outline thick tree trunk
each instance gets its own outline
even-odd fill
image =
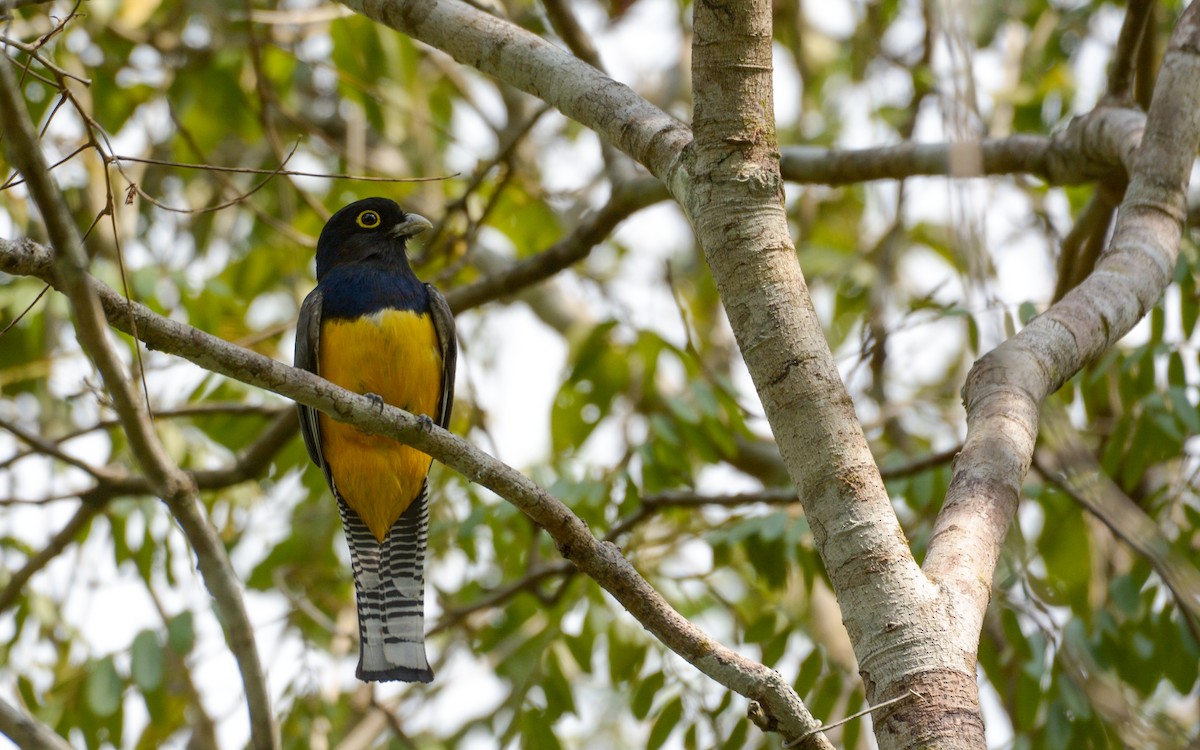
[[[745,3],[696,2],[693,49],[694,138],[683,164],[690,179],[680,198],[699,238],[733,329],[836,592],[856,652],[868,699],[873,703],[906,694],[911,687],[921,693],[921,722],[910,734],[924,747],[966,748],[983,746],[983,727],[979,713],[974,648],[952,648],[951,630],[957,625],[913,559],[812,304],[788,229],[773,114],[771,2],[761,0]],[[904,737],[885,733],[897,747],[912,746]]]

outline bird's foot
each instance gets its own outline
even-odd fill
[[[382,412],[385,404],[385,402],[383,398],[377,394],[371,393],[362,394],[370,400],[377,411]]]
[[[433,421],[428,415],[422,414],[418,414],[416,417],[420,428],[425,432],[431,432],[434,425]]]

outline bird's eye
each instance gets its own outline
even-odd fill
[[[368,210],[358,214],[356,221],[359,226],[364,228],[371,229],[378,227],[381,223],[381,219],[378,213],[374,211]]]

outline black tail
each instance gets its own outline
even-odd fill
[[[424,569],[428,524],[428,501],[426,487],[421,492],[411,505],[392,526],[383,542],[379,543],[356,513],[339,497],[339,508],[350,550],[355,585],[360,635],[360,659],[356,674],[363,681],[386,681],[429,682],[434,678],[424,650]]]

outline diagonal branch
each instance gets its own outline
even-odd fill
[[[71,745],[61,738],[48,727],[9,703],[0,698],[0,731],[24,750],[71,750]]]
[[[0,428],[9,432],[19,440],[31,446],[35,452],[58,460],[83,471],[99,481],[111,481],[118,478],[119,474],[105,468],[95,466],[68,454],[52,442],[28,431],[11,421],[0,417]]]
[[[657,180],[647,178],[624,183],[615,187],[609,201],[600,209],[586,218],[573,233],[537,255],[513,264],[506,269],[466,286],[447,292],[446,299],[455,313],[476,307],[494,299],[515,294],[524,288],[545,280],[584,258],[623,220],[633,213],[668,198],[667,192]]]
[[[1146,33],[1154,14],[1155,0],[1130,0],[1127,4],[1126,16],[1108,69],[1107,96],[1119,101],[1132,101],[1135,77],[1140,47],[1145,43]]]
[[[26,185],[44,219],[47,232],[54,247],[52,274],[58,289],[70,299],[78,342],[99,370],[132,450],[157,495],[163,499],[189,539],[205,582],[215,600],[245,686],[253,744],[256,750],[272,750],[278,743],[266,685],[241,591],[223,546],[200,507],[196,489],[190,477],[175,465],[158,439],[144,402],[125,374],[121,360],[113,347],[100,305],[87,273],[88,259],[79,234],[66,205],[53,180],[30,125],[29,116],[9,66],[0,63],[0,117],[10,160],[25,177]]]
[[[397,0],[342,0],[346,6],[370,18],[451,55],[456,60],[497,78],[556,107],[566,116],[596,131],[600,136],[643,165],[679,195],[682,187],[673,184],[682,151],[692,137],[685,125],[653,105],[629,88],[542,38],[460,0],[424,0],[416,3]]]
[[[381,409],[368,397],[346,391],[308,372],[291,367],[181,323],[159,316],[140,304],[131,302],[95,279],[89,279],[112,326],[129,333],[136,329],[137,335],[149,348],[173,353],[211,371],[280,394],[372,433],[388,435],[419,449],[509,501],[550,534],[561,554],[610,593],[656,638],[714,680],[764,706],[772,719],[793,722],[809,714],[787,681],[776,672],[721,645],[672,608],[667,601],[635,570],[616,545],[595,538],[585,523],[563,503],[527,477],[452,434],[391,406]],[[29,240],[14,242],[0,240],[0,271],[18,275],[32,275],[56,284],[50,251]]]
[[[1158,300],[1169,283],[1176,264],[1186,209],[1186,189],[1200,137],[1200,3],[1185,9],[1166,52],[1141,143],[1135,155],[1130,184],[1121,207],[1111,243],[1087,279],[1011,339],[976,362],[963,389],[968,425],[967,439],[957,461],[945,504],[934,526],[924,570],[939,585],[950,610],[978,634],[989,597],[991,581],[1003,539],[1015,513],[1022,483],[1033,456],[1041,402],[1095,357],[1115,344]]]
[[[0,613],[9,608],[23,592],[26,583],[39,571],[77,539],[81,531],[104,509],[105,501],[85,496],[84,501],[72,517],[46,544],[43,548],[29,558],[21,568],[12,572],[0,594]]]
[[[1050,452],[1049,461],[1044,460],[1041,448],[1033,460],[1037,469],[1048,481],[1098,518],[1117,536],[1145,557],[1172,593],[1194,637],[1200,640],[1200,571],[1195,563],[1174,551],[1155,522],[1105,474],[1096,457],[1082,442],[1061,406],[1048,404],[1042,415],[1044,441]]]

